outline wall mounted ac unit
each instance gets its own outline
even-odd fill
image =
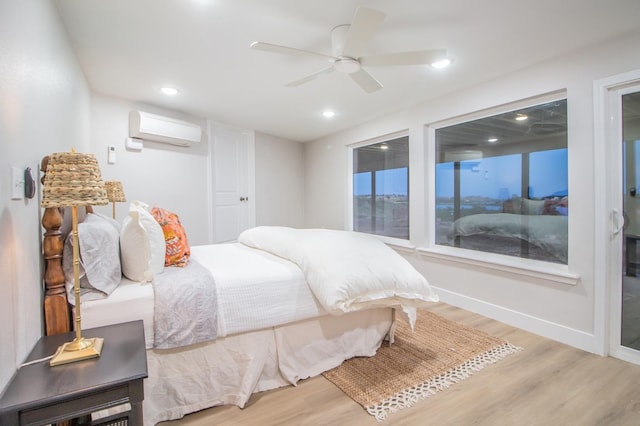
[[[135,138],[156,142],[159,142],[182,146],[189,146],[201,142],[202,130],[199,125],[176,119],[139,111],[131,111],[129,115],[129,136]]]

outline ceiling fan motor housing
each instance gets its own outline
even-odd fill
[[[337,58],[334,62],[334,69],[339,72],[350,74],[359,71],[361,67],[359,62],[356,58],[347,57],[342,55],[344,48],[346,39],[350,28],[350,24],[344,24],[334,27],[331,32],[332,48],[333,55]]]

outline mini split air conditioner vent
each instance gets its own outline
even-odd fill
[[[129,115],[129,136],[133,138],[182,146],[190,146],[201,142],[202,134],[202,130],[199,125],[176,119],[148,113],[140,111],[131,111]]]

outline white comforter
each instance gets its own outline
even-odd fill
[[[307,282],[315,296],[326,311],[335,315],[353,311],[378,307],[401,307],[413,327],[416,315],[415,311],[417,307],[426,307],[429,303],[438,301],[438,297],[426,280],[409,262],[374,236],[367,234],[345,231],[318,229],[298,229],[283,227],[271,227],[261,226],[244,231],[237,240],[246,245],[266,251],[289,260],[298,265],[305,275]]]

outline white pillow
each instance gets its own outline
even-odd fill
[[[119,284],[122,277],[120,259],[119,240],[120,224],[114,220],[99,214],[87,214],[84,221],[78,224],[79,256],[80,295],[82,301],[98,299],[107,297]],[[73,238],[70,232],[65,243],[63,255],[63,267],[68,295],[68,300],[75,305],[73,262]]]
[[[121,261],[123,274],[132,281],[143,282],[152,281],[154,275],[163,272],[166,248],[164,235],[161,227],[148,210],[148,205],[139,201],[133,201],[130,205],[130,211],[123,221],[120,237]]]

